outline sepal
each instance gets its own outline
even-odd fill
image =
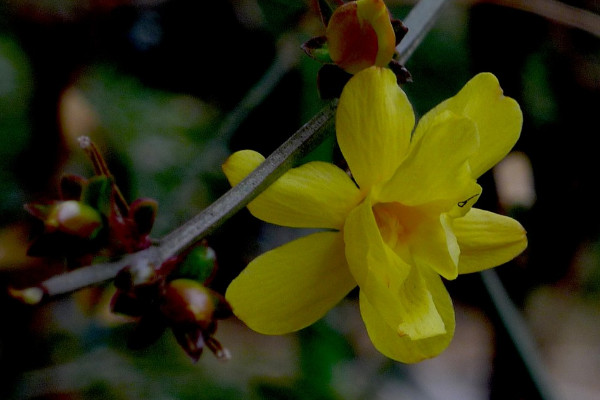
[[[391,21],[392,28],[394,32],[395,36],[395,46],[398,46],[402,39],[404,38],[408,31],[408,27],[405,26],[401,20],[392,18]]]
[[[301,48],[308,56],[322,63],[333,63],[328,49],[327,40],[325,36],[319,36],[310,39],[302,44]]]
[[[96,209],[105,216],[109,216],[111,208],[111,204],[113,199],[113,187],[114,183],[112,179],[106,176],[99,175],[93,177],[88,180],[87,185],[84,186],[81,196],[81,201]]]
[[[391,60],[388,66],[391,71],[395,74],[396,78],[397,84],[400,85],[407,83],[412,82],[412,76],[408,70],[402,65],[395,60]]]
[[[156,200],[149,198],[141,198],[143,199],[138,199],[131,203],[129,210],[129,216],[135,223],[139,235],[147,235],[151,232],[158,210],[158,203]]]

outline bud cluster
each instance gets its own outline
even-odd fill
[[[27,255],[43,257],[64,257],[68,268],[72,269],[115,258],[149,248],[152,244],[150,233],[156,217],[158,205],[154,199],[142,198],[128,204],[122,195],[103,158],[89,138],[82,137],[80,143],[94,165],[96,175],[89,179],[74,175],[66,175],[60,181],[60,200],[25,204],[25,209],[42,222],[42,233],[32,242]],[[216,330],[217,320],[229,317],[232,313],[230,306],[221,295],[207,287],[216,270],[216,256],[211,248],[202,243],[184,254],[172,257],[158,266],[143,263],[127,266],[119,272],[114,281],[117,291],[111,302],[112,311],[135,318],[139,321],[128,344],[134,348],[142,348],[153,343],[167,328],[171,328],[179,344],[194,361],[198,360],[204,348],[208,348],[220,359],[227,359],[230,355],[213,336]],[[44,295],[44,290],[42,286],[23,290],[15,289],[9,290],[12,296],[30,304],[38,303]]]
[[[60,182],[60,199],[47,202],[35,202],[26,204],[25,209],[43,223],[43,230],[28,249],[28,256],[60,256],[66,258],[68,267],[72,269],[95,261],[111,259],[118,256],[147,248],[152,244],[149,235],[156,216],[158,205],[155,200],[147,198],[138,199],[131,203],[127,204],[101,156],[94,145],[89,140],[85,142],[85,148],[93,163],[97,174],[89,179],[75,175],[64,175]]]
[[[218,319],[223,319],[232,315],[232,310],[223,296],[207,287],[215,272],[217,266],[214,251],[203,243],[185,254],[168,260],[156,269],[146,266],[131,266],[122,270],[114,280],[118,290],[111,302],[112,311],[139,319],[129,343],[131,348],[142,348],[151,344],[160,337],[167,328],[171,329],[178,343],[194,361],[198,360],[206,346],[220,359],[229,359],[229,353],[213,336],[216,331]]]

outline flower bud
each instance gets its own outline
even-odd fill
[[[216,257],[215,251],[211,248],[204,244],[202,244],[190,250],[181,264],[173,274],[172,276],[179,278],[188,278],[204,284],[207,284],[213,276],[217,268]]]
[[[214,320],[218,318],[223,318],[230,314],[230,309],[224,298],[215,292],[205,287],[198,282],[190,279],[176,279],[168,284],[165,289],[164,298],[165,301],[161,308],[163,315],[174,324],[188,324],[197,326],[205,332],[214,332]]]
[[[39,287],[33,287],[22,289],[16,289],[9,286],[8,291],[9,295],[25,304],[32,305],[39,304],[42,300],[45,294],[43,289]]]
[[[358,0],[354,2],[350,2],[336,8],[329,20],[326,30],[327,43],[330,57],[339,67],[352,74],[374,65],[384,67],[391,61],[395,51],[396,40],[394,31],[387,8],[382,0]]]
[[[53,230],[57,230],[72,235],[84,238],[93,238],[99,231],[102,227],[102,217],[95,209],[87,205],[74,200],[66,200],[68,201],[59,202],[54,205],[51,210],[45,221],[46,229]]]

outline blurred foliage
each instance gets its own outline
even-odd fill
[[[32,93],[32,84],[33,78],[27,55],[19,45],[18,41],[8,33],[3,33],[0,29],[0,166],[0,186],[2,190],[0,194],[0,222],[5,222],[15,210],[21,208],[24,198],[15,174],[17,157],[28,144],[30,137],[29,109]]]
[[[303,56],[229,137],[217,136],[226,118],[274,60],[279,40],[290,35],[299,43],[322,32],[322,24],[307,1],[281,0],[194,2],[185,0],[27,1],[0,4],[0,274],[0,290],[12,282],[46,276],[61,266],[37,264],[21,255],[31,221],[26,219],[21,204],[44,197],[53,199],[58,176],[65,172],[88,175],[91,170],[75,143],[78,135],[89,135],[99,145],[128,201],[146,195],[160,202],[153,236],[160,237],[208,205],[228,188],[219,166],[231,151],[249,147],[268,154],[324,105],[316,91],[315,77],[320,64]],[[86,290],[30,310],[0,294],[4,320],[0,324],[0,399],[20,399],[329,399],[436,398],[431,391],[415,390],[424,367],[391,366],[366,344],[363,331],[352,327],[361,323],[354,296],[316,324],[292,336],[266,337],[253,333],[233,319],[220,325],[216,335],[234,356],[230,362],[220,363],[207,353],[194,365],[180,350],[170,334],[148,349],[133,352],[125,346],[134,324],[108,313],[111,285]],[[544,284],[568,287],[571,296],[580,296],[597,308],[600,277],[600,215],[595,185],[598,174],[596,120],[600,94],[600,47],[598,38],[527,13],[492,5],[458,3],[450,6],[407,64],[415,82],[403,86],[419,116],[455,92],[475,73],[486,70],[497,74],[506,94],[520,101],[526,119],[518,148],[532,160],[538,201],[533,208],[519,211],[519,218],[529,231],[530,247],[526,256],[499,270],[514,298],[522,305],[534,287]],[[262,248],[256,237],[272,242],[280,230],[268,230],[243,210],[208,239],[220,265],[215,284],[220,291]],[[490,398],[534,398],[518,367],[500,357],[494,358],[494,377],[482,376],[483,392],[492,391]],[[458,304],[465,303],[490,312],[482,290],[462,290],[476,278],[466,276],[448,285]],[[484,195],[477,205],[497,210],[493,178],[483,176]],[[331,159],[337,157],[332,136],[309,159]],[[402,19],[410,9],[402,1],[388,1],[393,15]],[[463,358],[446,360],[455,370],[471,361]],[[497,355],[511,353],[497,336]]]
[[[131,75],[124,74],[109,65],[92,65],[78,80],[77,87],[99,117],[99,127],[92,134],[93,138],[97,136],[104,140],[103,147],[112,159],[122,165],[128,187],[128,197],[133,198],[150,195],[158,201],[160,206],[156,233],[160,234],[173,227],[173,222],[181,222],[206,206],[214,199],[215,195],[211,190],[210,180],[220,178],[220,163],[226,153],[225,144],[213,145],[208,149],[204,148],[211,138],[219,113],[214,107],[191,96],[150,88]],[[191,177],[189,170],[191,166],[195,168]]]

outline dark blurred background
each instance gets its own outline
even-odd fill
[[[88,134],[103,152],[126,198],[153,197],[159,201],[159,216],[152,236],[160,237],[203,209],[229,188],[219,166],[232,151],[251,147],[267,155],[326,104],[318,97],[315,78],[320,65],[300,52],[300,43],[324,32],[310,0],[248,0],[203,2],[188,0],[2,0],[0,12],[0,287],[31,284],[63,270],[62,264],[25,256],[34,221],[22,208],[25,202],[57,198],[57,182],[62,173],[93,174],[75,138]],[[476,72],[491,71],[498,77],[506,95],[519,100],[525,116],[521,138],[511,155],[500,166],[480,179],[485,192],[477,206],[512,215],[528,229],[529,249],[515,261],[496,269],[511,297],[523,315],[557,399],[598,399],[600,362],[600,211],[597,191],[600,94],[600,37],[585,27],[585,20],[599,21],[599,1],[564,1],[449,2],[436,25],[407,64],[415,82],[403,86],[419,115],[457,92]],[[0,399],[406,399],[423,400],[536,399],[540,397],[494,309],[478,274],[447,283],[457,308],[457,333],[449,349],[436,359],[409,366],[388,361],[369,344],[353,294],[314,326],[292,335],[272,337],[255,334],[233,318],[221,323],[216,337],[232,352],[232,360],[221,364],[209,352],[193,365],[169,333],[149,349],[132,351],[125,346],[133,324],[108,312],[112,285],[83,290],[36,307],[23,306],[0,293]],[[217,253],[220,270],[213,287],[219,291],[256,255],[301,233],[262,224],[243,210],[207,239]],[[405,17],[413,2],[386,1],[395,17]],[[330,160],[334,152],[331,138],[309,157]],[[557,19],[542,17],[559,6]],[[518,9],[523,3],[533,10]]]

